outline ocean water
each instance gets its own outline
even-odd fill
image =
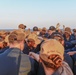
[[[3,30],[8,31],[12,31],[17,29],[0,29],[0,31]],[[71,30],[73,34],[73,29],[71,29]],[[33,29],[29,29],[32,31],[33,31]],[[64,30],[62,29],[61,29],[62,31]],[[26,30],[28,30],[27,28]]]
[[[0,29],[0,31],[3,30],[8,31],[12,31],[17,29]],[[27,30],[27,29],[26,28],[26,30]],[[32,32],[32,29],[31,30]]]
[[[15,29],[0,29],[0,32],[2,30],[9,31],[13,31]]]

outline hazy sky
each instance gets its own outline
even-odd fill
[[[62,25],[69,26],[72,28],[76,28],[76,0],[0,0],[0,29],[6,29],[17,28],[20,23],[26,24],[28,28],[33,28],[33,26],[44,27],[50,28],[49,27],[49,26],[54,25],[55,27],[58,22],[61,24],[61,29],[62,27]]]

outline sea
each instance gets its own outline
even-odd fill
[[[1,30],[8,31],[12,31],[17,29],[0,29],[1,32]],[[29,29],[32,31],[33,31],[33,29]],[[70,30],[73,32],[73,29]],[[62,31],[64,30],[62,29],[61,29]],[[26,30],[28,30],[27,28]]]
[[[7,31],[12,31],[17,29],[0,29],[0,31],[4,31],[2,30]],[[30,29],[31,31],[33,30],[31,29]],[[27,28],[26,30],[28,30]]]

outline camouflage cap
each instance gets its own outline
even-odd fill
[[[73,29],[73,32],[76,32],[76,29]]]
[[[25,33],[18,31],[20,30],[16,30],[12,32],[8,37],[9,43],[11,43],[15,41],[20,41],[25,40],[26,36]]]
[[[63,40],[64,40],[63,35],[61,33],[57,32],[53,32],[51,36],[51,38],[53,38],[57,36],[61,38]]]
[[[7,32],[5,30],[1,30],[0,33],[0,35],[3,35]]]
[[[70,27],[66,27],[64,31],[65,32],[69,34],[73,33],[71,32],[71,28]]]
[[[63,60],[64,56],[63,58],[64,52],[64,46],[63,48],[62,43],[61,45],[59,41],[58,43],[58,41],[54,39],[49,39],[51,40],[47,40],[42,43],[40,53],[40,57],[45,61],[50,62],[50,59],[48,59],[49,56],[54,54],[59,55],[62,60]]]
[[[26,27],[26,25],[22,24],[21,23],[18,27],[18,28],[23,29],[27,28]]]
[[[45,26],[44,28],[43,26],[42,31],[46,31],[47,30]]]
[[[28,41],[29,39],[33,39],[34,40],[36,44],[40,44],[42,40],[38,38],[38,36],[36,34],[32,33],[27,37]]]

